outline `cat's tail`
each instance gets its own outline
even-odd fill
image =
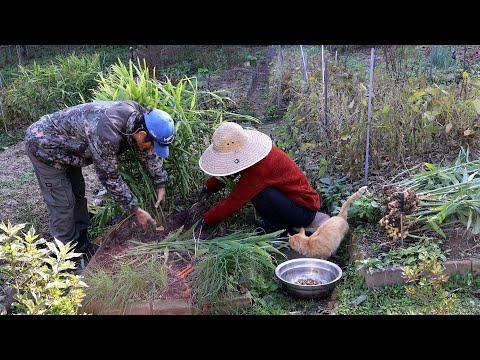
[[[337,216],[339,216],[346,220],[347,220],[347,216],[349,208],[352,202],[353,202],[362,196],[365,191],[366,191],[367,187],[368,186],[362,186],[358,191],[353,194],[345,201],[340,210],[340,211]]]

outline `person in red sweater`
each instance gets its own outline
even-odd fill
[[[320,207],[320,196],[312,187],[307,178],[294,161],[284,152],[272,144],[270,137],[260,131],[243,129],[240,125],[232,122],[225,122],[218,127],[212,137],[212,143],[200,157],[199,164],[201,170],[212,177],[207,179],[203,192],[209,194],[216,192],[224,188],[225,184],[216,177],[228,176],[235,177],[240,176],[237,184],[231,193],[202,215],[203,223],[207,225],[214,225],[234,215],[239,211],[250,201],[263,221],[262,226],[267,233],[283,229],[292,234],[296,232],[295,228],[303,227],[315,229],[330,217],[318,211]]]

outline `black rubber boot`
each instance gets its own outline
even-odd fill
[[[87,230],[84,230],[80,232],[80,236],[77,241],[77,244],[75,248],[75,252],[81,253],[85,253],[89,248],[89,246],[90,242],[88,241],[87,234]]]
[[[81,232],[75,248],[75,253],[81,253],[82,255],[75,259],[76,269],[79,270],[84,268],[94,255],[97,249],[97,247],[89,242],[87,238],[87,231],[86,229]]]

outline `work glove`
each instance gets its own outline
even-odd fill
[[[212,193],[206,186],[204,186],[199,194],[197,202],[194,203],[189,210],[189,215],[194,218],[200,218],[201,214],[202,214],[208,210],[209,206],[207,203],[207,199],[209,198]]]
[[[205,186],[207,185],[204,185],[200,192],[198,202],[207,200],[210,196],[213,193]]]

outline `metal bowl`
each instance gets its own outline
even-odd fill
[[[328,297],[342,276],[342,269],[337,265],[329,261],[315,258],[298,258],[286,261],[277,266],[275,270],[275,274],[282,284],[287,293],[295,297],[305,299],[320,299]],[[314,283],[314,285],[300,284],[305,282],[310,283]]]

